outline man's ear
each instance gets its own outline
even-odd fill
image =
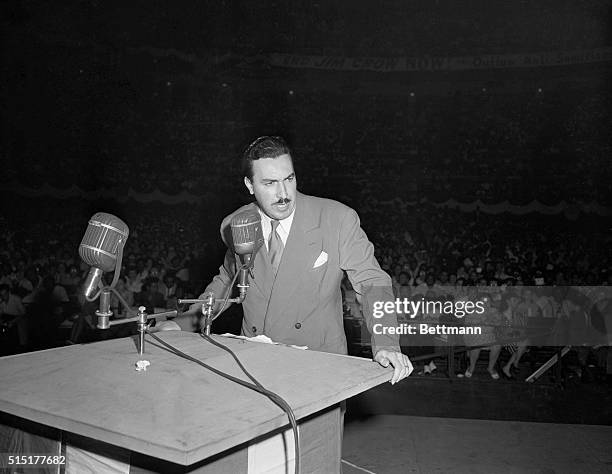
[[[244,179],[244,183],[247,188],[248,189],[250,194],[252,195],[254,194],[253,185],[251,181],[245,176]]]

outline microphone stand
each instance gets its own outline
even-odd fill
[[[178,299],[176,304],[202,304],[202,313],[204,317],[204,323],[202,333],[206,335],[210,335],[212,322],[220,316],[222,312],[213,315],[213,308],[216,303],[222,303],[226,301],[226,298],[215,298],[213,291],[206,294],[206,299]],[[246,296],[246,291],[249,286],[249,284],[240,288],[240,295],[236,298],[227,299],[227,303],[236,303],[241,304],[244,300]]]
[[[204,323],[201,332],[206,335],[210,335],[212,322],[221,315],[228,303],[234,303],[241,304],[246,297],[247,291],[249,287],[248,280],[245,275],[250,273],[253,278],[252,272],[254,256],[259,249],[260,245],[250,254],[251,258],[246,263],[242,264],[239,270],[235,275],[234,282],[239,273],[245,276],[237,286],[239,290],[239,296],[236,298],[215,298],[214,293],[210,292],[205,295],[205,299],[178,299],[176,304],[202,304],[202,313],[204,317]],[[221,309],[217,314],[213,314],[213,308],[216,303],[224,303]]]
[[[110,321],[109,318],[114,313],[107,307],[103,309],[103,304],[110,303],[110,290],[119,296],[120,300],[130,312],[131,310],[115,289],[106,287],[102,291],[100,297],[100,309],[95,312],[98,317],[97,329],[108,329],[112,326],[134,322],[137,322],[139,336],[138,351],[139,355],[143,355],[145,346],[145,334],[150,326],[149,319],[155,319],[161,317],[176,317],[179,311],[175,310],[151,314],[145,313],[146,307],[142,306],[139,307],[136,316],[129,318]]]
[[[110,305],[111,292],[113,292],[125,309],[127,314],[134,314],[134,312],[119,292],[114,288],[118,279],[119,270],[121,266],[122,252],[123,249],[121,245],[119,252],[118,259],[113,280],[110,286],[104,286],[100,281],[99,304],[99,309],[94,312],[97,317],[97,328],[104,330],[108,329],[112,326],[134,322],[137,322],[139,335],[138,351],[140,355],[144,354],[145,341],[144,337],[146,332],[149,327],[148,319],[153,319],[161,317],[175,317],[179,314],[177,310],[168,311],[149,315],[145,313],[146,307],[140,306],[135,316],[129,318],[110,321],[110,318],[113,314]]]
[[[145,339],[144,338],[146,332],[150,326],[147,320],[162,317],[176,317],[178,314],[178,310],[169,311],[148,315],[144,306],[140,306],[136,313],[128,304],[122,296],[115,288],[118,281],[120,272],[126,235],[120,238],[118,243],[114,274],[111,284],[107,286],[103,284],[101,279],[103,271],[96,267],[92,267],[89,274],[96,274],[99,279],[98,287],[100,289],[96,295],[92,296],[88,296],[89,288],[85,289],[85,296],[87,300],[93,302],[99,295],[99,307],[95,312],[97,319],[96,328],[104,330],[108,329],[112,326],[133,322],[137,322],[139,335],[138,351],[140,355],[144,354]],[[114,315],[110,307],[111,292],[113,292],[125,309],[128,315],[137,314],[131,318],[110,321],[110,317]]]

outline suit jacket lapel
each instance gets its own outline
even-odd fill
[[[257,287],[260,292],[267,297],[270,294],[274,278],[273,271],[265,244],[264,244],[256,254],[253,266],[253,277],[251,280],[251,284],[256,287]]]
[[[319,216],[316,211],[300,193],[298,193],[295,214],[291,229],[284,249],[282,258],[276,278],[273,283],[270,303],[266,314],[281,314],[288,305],[294,300],[293,295],[307,273],[322,250],[322,237],[319,226]]]

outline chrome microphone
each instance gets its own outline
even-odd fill
[[[255,210],[248,210],[239,213],[232,217],[230,224],[232,233],[232,237],[234,252],[239,255],[241,265],[238,287],[240,291],[241,300],[245,298],[248,286],[248,276],[253,264],[253,258],[257,252],[264,243],[260,214]]]
[[[233,216],[230,223],[232,234],[233,245],[235,253],[242,255],[252,255],[262,246],[264,241],[261,223],[261,215],[255,210],[247,210]]]
[[[79,247],[79,254],[82,260],[91,267],[84,285],[84,294],[87,299],[91,299],[96,292],[103,273],[115,270],[117,265],[118,256],[122,251],[129,234],[128,226],[119,218],[111,214],[99,212],[95,214],[89,221],[88,226]]]

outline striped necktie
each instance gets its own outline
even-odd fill
[[[281,261],[282,255],[284,249],[284,245],[277,231],[277,228],[279,224],[279,220],[271,220],[271,231],[268,243],[268,250],[270,257],[271,263],[275,274],[276,274]]]

